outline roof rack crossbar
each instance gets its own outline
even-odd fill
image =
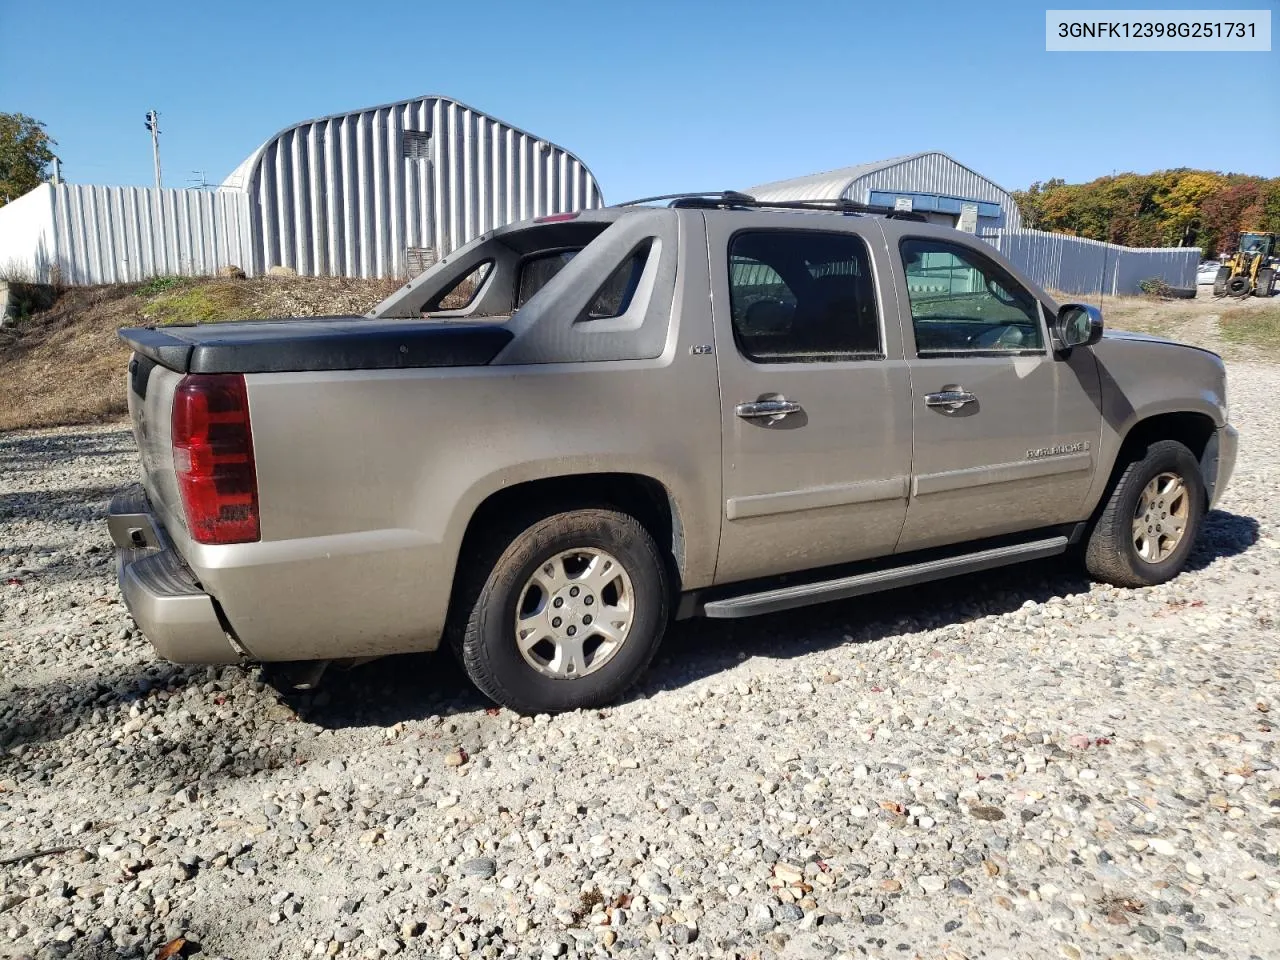
[[[899,210],[889,206],[862,204],[845,198],[797,200],[761,200],[741,192],[729,190],[725,191],[691,192],[653,196],[630,201],[617,205],[624,207],[664,201],[677,208],[728,209],[789,209],[837,212],[844,214],[879,214],[891,219],[925,221],[924,217],[913,212]]]

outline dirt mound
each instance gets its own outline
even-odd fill
[[[362,314],[399,286],[400,281],[341,278],[270,277],[245,280],[158,278],[140,286],[136,284],[70,288],[60,293],[52,307],[24,318],[0,330],[0,431],[94,422],[117,417],[126,411],[124,379],[129,350],[115,335],[119,326],[226,321],[342,314]]]

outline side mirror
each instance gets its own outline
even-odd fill
[[[1095,344],[1101,339],[1104,330],[1102,314],[1098,308],[1084,304],[1066,304],[1060,308],[1054,326],[1053,333],[1062,347],[1067,349],[1079,346],[1087,346]]]

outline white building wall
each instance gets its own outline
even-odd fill
[[[48,282],[52,280],[51,269],[56,264],[53,188],[50,184],[42,184],[29,193],[0,207],[0,279],[17,281]]]

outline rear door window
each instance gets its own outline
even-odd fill
[[[818,231],[772,230],[737,233],[730,241],[729,268],[730,309],[735,337],[742,354],[757,362],[837,361],[880,358],[883,352],[875,290],[866,243],[855,234]]]

